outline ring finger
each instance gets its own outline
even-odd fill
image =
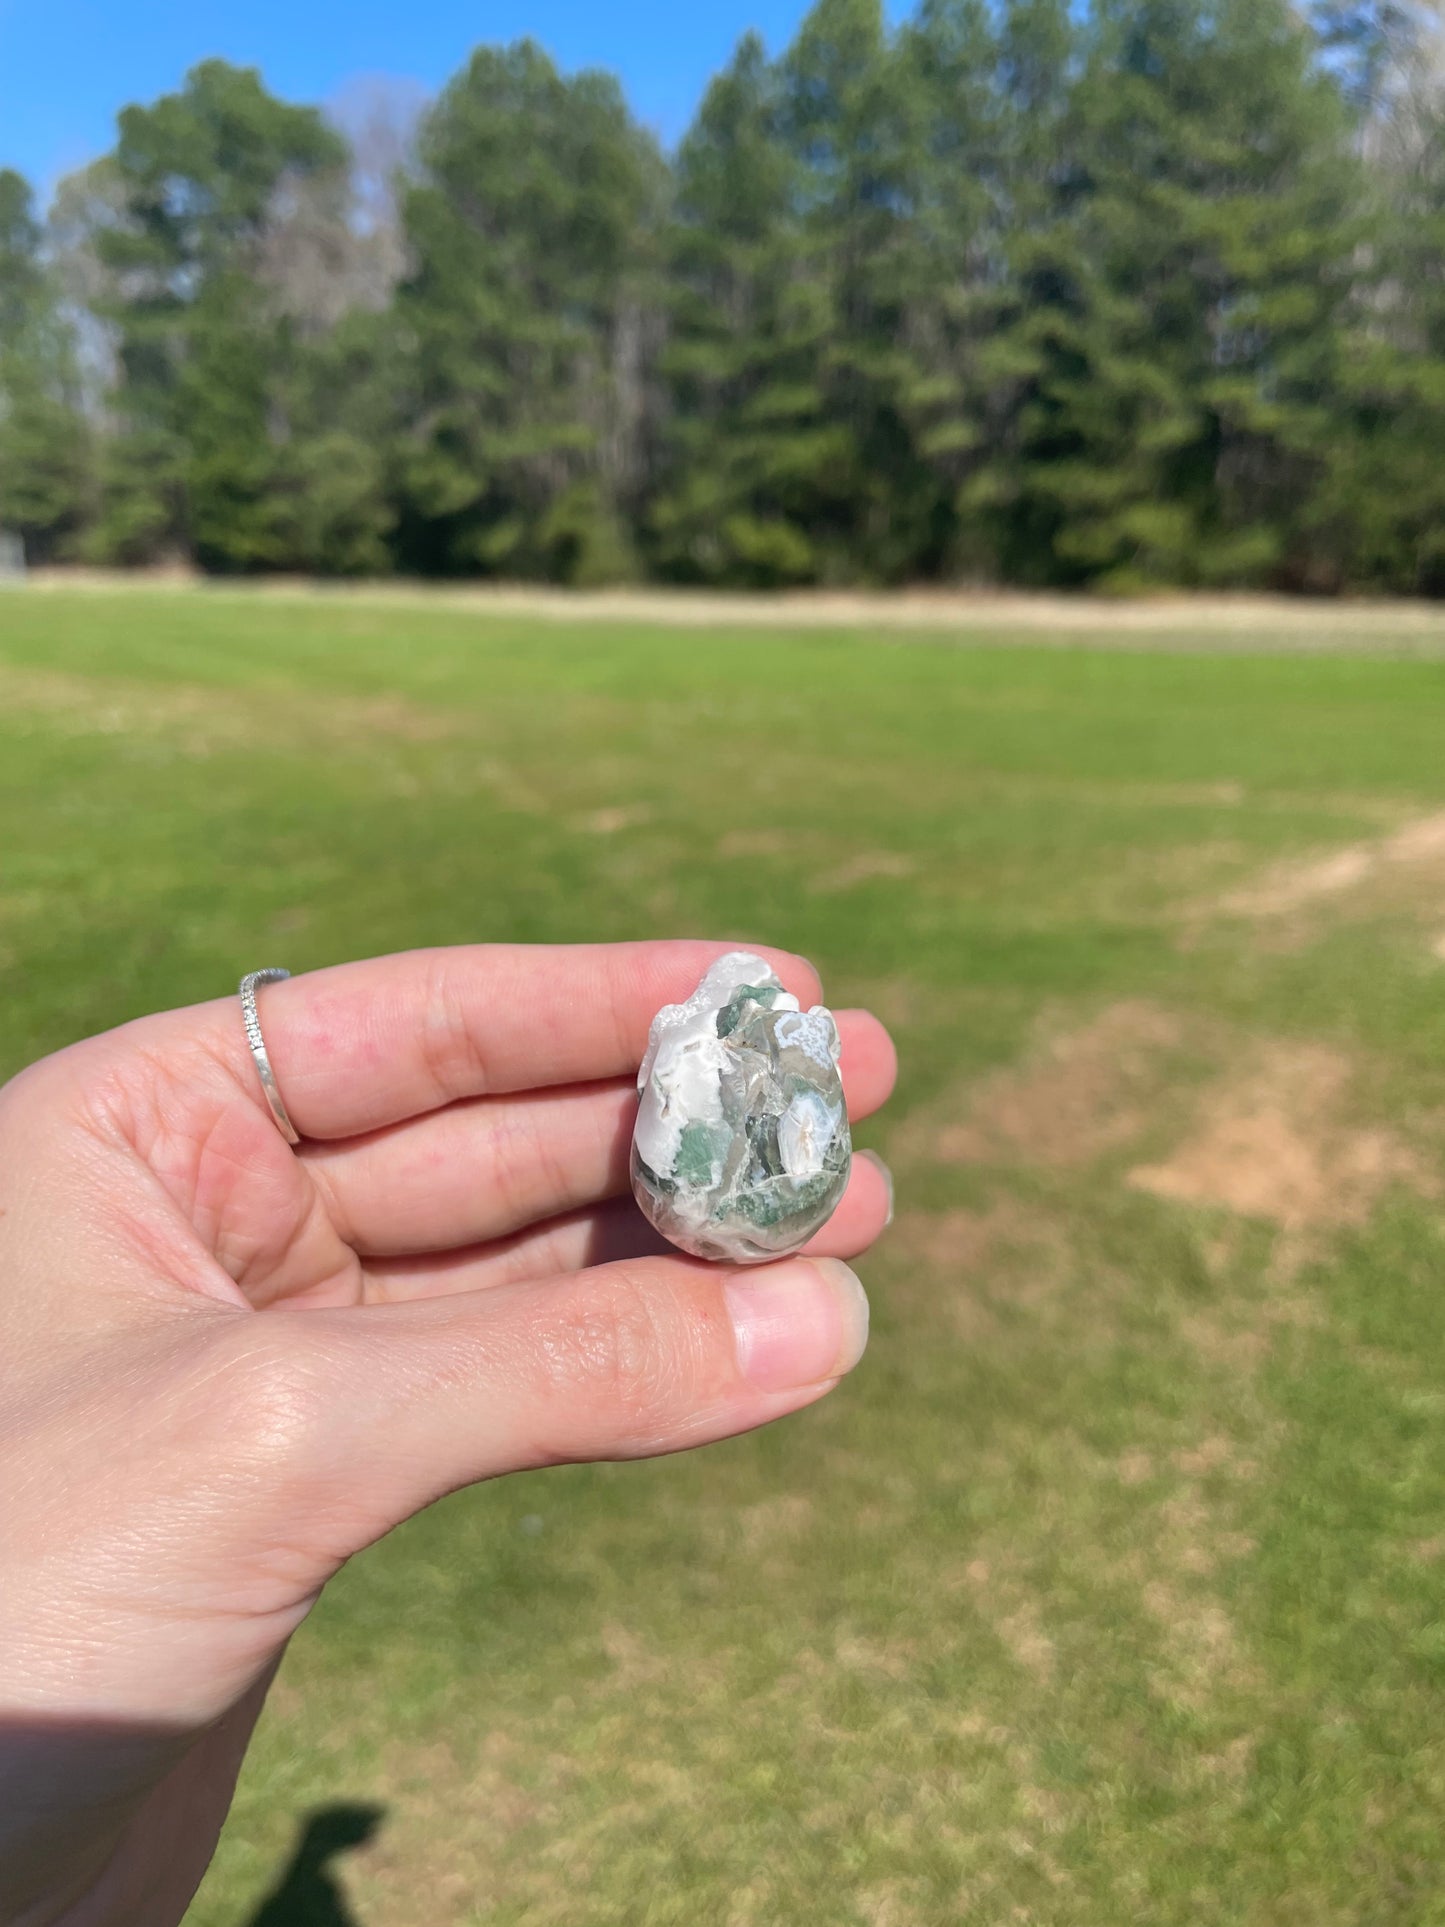
[[[338,1233],[363,1258],[444,1251],[507,1237],[520,1229],[627,1191],[630,1134],[636,1113],[636,1086],[630,1080],[531,1092],[524,1097],[476,1098],[349,1141],[309,1144],[301,1152]],[[851,1118],[868,1116],[886,1100],[894,1079],[894,1050],[881,1024],[863,1010],[838,1013],[844,1082]]]
[[[600,1265],[645,1257],[678,1255],[649,1224],[630,1198],[612,1198],[522,1230],[511,1237],[459,1250],[370,1261],[364,1265],[364,1297],[369,1303],[394,1302],[481,1290],[522,1281],[554,1278]],[[892,1184],[885,1165],[869,1152],[857,1156],[847,1190],[832,1218],[805,1248],[809,1255],[853,1260],[876,1242],[892,1216]]]

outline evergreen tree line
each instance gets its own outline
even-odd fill
[[[114,151],[62,184],[44,218],[20,176],[0,172],[0,527],[20,532],[32,559],[131,565],[185,559],[213,572],[488,575],[582,584],[637,579],[740,586],[969,580],[1118,589],[1164,584],[1445,593],[1445,83],[1429,0],[927,0],[892,30],[878,0],[820,0],[780,58],[746,37],[671,156],[638,123],[606,73],[561,74],[534,43],[481,49],[426,110],[408,117],[382,99],[341,119],[274,99],[255,71],[206,61],[171,96],[121,112]]]

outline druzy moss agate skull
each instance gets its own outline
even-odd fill
[[[633,1188],[644,1214],[671,1243],[696,1256],[745,1263],[772,1259],[800,1248],[829,1219],[847,1186],[852,1148],[840,1076],[838,1031],[831,1013],[820,1005],[805,1013],[762,958],[735,951],[714,964],[687,1002],[664,1007],[654,1019],[639,1077],[640,1102],[632,1149]]]

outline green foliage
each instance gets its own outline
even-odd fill
[[[177,553],[212,571],[498,575],[591,585],[639,577],[739,586],[970,578],[1124,591],[1164,584],[1445,592],[1445,71],[1425,0],[927,0],[891,29],[880,0],[819,0],[777,59],[749,34],[666,160],[605,73],[562,74],[533,42],[479,50],[422,117],[409,156],[355,154],[315,110],[274,100],[256,73],[209,60],[173,96],[122,112],[115,151],[61,190],[47,236],[15,176],[0,191],[0,510],[38,554],[142,563]]]
[[[256,73],[212,60],[193,69],[182,90],[149,108],[129,107],[120,116],[119,143],[108,165],[108,205],[92,236],[95,258],[107,277],[98,310],[114,329],[119,373],[113,400],[119,423],[109,452],[112,478],[94,547],[119,559],[179,546],[213,569],[246,571],[290,562],[285,530],[286,428],[277,404],[286,357],[284,331],[259,276],[262,242],[283,186],[344,165],[344,146],[314,109],[289,107],[268,95]]]
[[[420,146],[421,178],[405,197],[405,223],[414,263],[396,306],[409,360],[410,414],[401,443],[403,512],[412,537],[403,560],[423,568],[594,581],[630,572],[621,522],[635,504],[641,412],[638,353],[650,240],[663,191],[662,161],[631,119],[615,81],[595,72],[564,79],[539,47],[526,42],[505,51],[481,50],[444,93],[425,123]]]
[[[1065,150],[1076,178],[1065,180],[1043,255],[1064,293],[1048,331],[1021,330],[1034,346],[1035,401],[1047,414],[1047,442],[1033,447],[1022,486],[1053,531],[1053,553],[1080,578],[1120,588],[1151,582],[1251,581],[1298,561],[1290,543],[1299,502],[1313,478],[1339,298],[1334,263],[1354,238],[1345,120],[1334,88],[1310,66],[1311,46],[1287,0],[1099,0],[1083,69],[1072,91]]]
[[[1375,237],[1371,283],[1353,291],[1344,331],[1334,459],[1311,511],[1324,540],[1334,543],[1343,579],[1378,588],[1400,588],[1433,595],[1445,594],[1445,302],[1445,115],[1429,103],[1398,119],[1387,160],[1374,179],[1370,222]]]
[[[42,254],[42,237],[27,184],[14,171],[0,171],[0,528],[17,532],[35,560],[64,555],[74,540],[88,504],[89,436],[80,409],[73,337],[63,318],[58,288]]]
[[[774,585],[809,580],[816,563],[796,493],[797,455],[815,443],[819,401],[810,371],[822,345],[805,300],[794,293],[799,235],[792,157],[779,136],[781,101],[778,79],[757,36],[746,37],[728,69],[714,80],[676,159],[674,217],[668,237],[669,337],[661,366],[671,402],[662,484],[651,510],[655,552],[663,572],[684,580]]]

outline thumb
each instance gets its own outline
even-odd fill
[[[338,1516],[368,1521],[363,1543],[451,1489],[508,1472],[568,1461],[617,1459],[668,1453],[745,1431],[816,1401],[859,1361],[868,1337],[868,1303],[856,1275],[837,1259],[809,1258],[733,1270],[659,1256],[603,1266],[562,1279],[498,1286],[468,1294],[300,1315],[324,1348],[325,1422],[311,1431],[322,1489],[345,1501]]]

